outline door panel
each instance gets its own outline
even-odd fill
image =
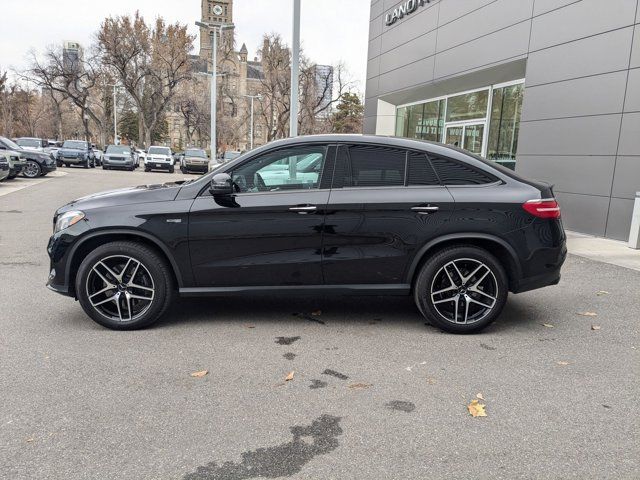
[[[200,196],[194,201],[190,214],[190,251],[195,280],[199,287],[305,285],[322,285],[321,252],[322,233],[325,210],[329,197],[330,178],[324,177],[324,171],[333,171],[336,148],[318,143],[287,148],[274,149],[247,160],[230,172],[236,194],[224,196]]]
[[[202,287],[288,285],[322,285],[321,258],[321,240],[324,210],[329,197],[329,190],[311,190],[300,192],[288,192],[241,194],[222,200],[207,196],[197,197],[190,212],[190,247],[194,276],[197,284]],[[316,211],[293,211],[289,208],[316,206]]]
[[[326,284],[404,284],[408,270],[415,255],[421,247],[436,235],[451,215],[454,205],[453,198],[445,186],[424,186],[362,188],[352,187],[332,189],[325,218],[323,245],[323,273]],[[428,172],[431,168],[424,154],[413,157],[410,153],[408,179],[423,179],[428,182]],[[350,162],[342,147],[335,164],[334,186],[344,170],[351,170],[343,164]],[[418,171],[419,166],[424,172]]]

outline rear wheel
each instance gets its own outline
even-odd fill
[[[173,174],[175,171],[175,167],[173,166],[172,165],[169,169],[169,173]]]
[[[96,322],[110,329],[125,330],[144,328],[154,323],[162,316],[173,300],[174,292],[173,278],[168,265],[153,249],[135,242],[113,242],[99,247],[85,257],[78,271],[75,284],[76,294],[85,312]]]
[[[505,305],[508,293],[508,280],[504,269],[500,263],[492,254],[481,248],[469,246],[457,246],[445,249],[437,253],[426,262],[419,274],[414,289],[414,298],[419,309],[428,320],[441,329],[453,333],[475,333],[486,327],[498,317]]]

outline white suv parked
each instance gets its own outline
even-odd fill
[[[148,172],[152,170],[166,170],[170,173],[174,173],[174,162],[171,150],[169,147],[157,146],[151,146],[147,151],[146,157],[144,158],[145,172]]]

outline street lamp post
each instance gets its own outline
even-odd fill
[[[299,99],[299,68],[300,46],[300,20],[301,0],[293,0],[293,28],[292,51],[291,73],[290,114],[290,137],[296,137],[298,134],[298,121]]]
[[[118,145],[119,144],[118,140],[117,129],[117,88],[120,86],[117,84],[111,84],[113,85],[108,85],[113,87],[113,114],[114,136],[114,145]]]
[[[211,122],[210,126],[211,150],[212,159],[216,160],[217,154],[216,121],[216,116],[217,112],[216,108],[217,104],[217,39],[218,31],[235,28],[233,24],[228,24],[214,25],[196,21],[195,23],[198,27],[212,30],[212,63],[211,86]]]
[[[242,95],[245,97],[250,99],[250,150],[253,150],[254,146],[254,100],[256,99],[261,100],[263,96],[259,95]]]

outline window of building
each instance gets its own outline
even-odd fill
[[[422,103],[398,107],[396,111],[396,136],[441,142],[459,147],[502,164],[510,168],[515,168],[515,161],[524,86],[524,80],[517,81],[435,99]]]
[[[428,154],[431,162],[437,173],[439,178],[443,185],[453,186],[466,185],[478,185],[492,183],[496,181],[496,179],[485,173],[472,167],[456,161],[444,157]]]
[[[406,162],[406,151],[395,149],[376,146],[358,145],[349,148],[348,162],[349,166],[345,172],[344,186],[361,187],[369,187],[400,186],[404,185]]]
[[[487,113],[489,90],[487,89],[447,98],[446,117],[446,122],[458,122],[485,118]]]
[[[515,168],[515,162],[518,140],[519,128],[524,90],[524,84],[513,85],[494,89],[490,121],[487,155],[488,159],[493,160],[510,168]]]

